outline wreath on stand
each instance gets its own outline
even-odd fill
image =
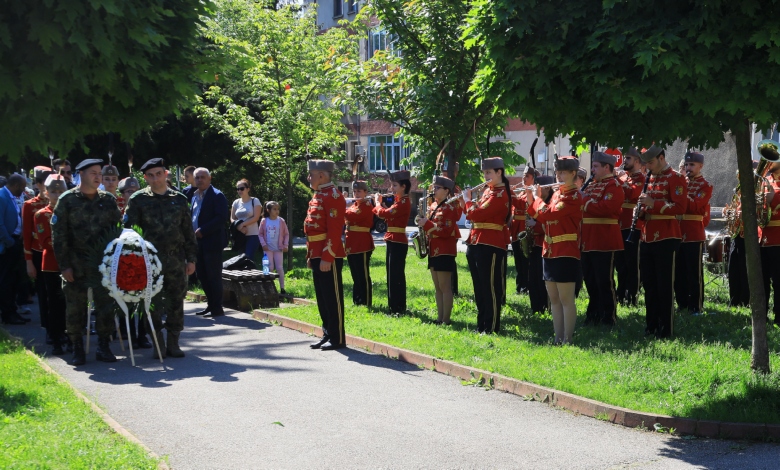
[[[162,291],[164,279],[162,272],[162,264],[157,254],[157,250],[153,244],[143,239],[140,228],[128,229],[118,227],[107,235],[108,242],[97,245],[106,247],[100,252],[101,258],[99,264],[100,284],[116,302],[124,314],[127,331],[130,331],[130,317],[128,304],[143,304],[152,331],[155,331],[150,312],[153,298]],[[160,348],[156,335],[151,334],[161,362],[163,362]],[[128,341],[132,364],[135,365],[132,341]],[[119,330],[119,324],[117,319],[117,330]]]

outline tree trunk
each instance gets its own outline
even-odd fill
[[[740,129],[732,130],[736,145],[741,196],[742,217],[744,225],[744,233],[750,301],[752,316],[752,337],[751,368],[755,371],[762,373],[770,373],[770,367],[767,339],[767,323],[766,294],[764,290],[756,213],[755,180],[752,164],[751,147],[751,123],[746,119]]]
[[[289,152],[285,151],[286,159],[288,165],[285,172],[286,181],[285,182],[285,189],[287,201],[287,215],[288,227],[292,227],[293,213],[293,188],[291,178],[291,172],[289,166]],[[289,271],[293,269],[293,263],[294,259],[293,252],[293,235],[292,233],[288,234],[290,238],[288,246],[286,271]]]

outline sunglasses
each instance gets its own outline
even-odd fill
[[[246,187],[237,187],[236,190],[238,191],[242,191],[248,188]]]

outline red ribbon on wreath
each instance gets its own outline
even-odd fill
[[[137,291],[145,289],[147,284],[147,279],[146,264],[142,255],[131,254],[120,256],[116,280],[118,288],[124,291]]]

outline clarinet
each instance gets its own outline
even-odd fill
[[[588,180],[585,182],[580,190],[583,193],[592,181],[594,177],[594,175],[592,172]]]
[[[636,226],[638,221],[639,215],[642,209],[642,205],[638,203],[636,207],[631,226],[630,231],[625,241],[629,243],[636,243],[636,234],[637,233]],[[651,170],[647,170],[645,181],[642,193],[643,195],[647,190],[650,182]]]

